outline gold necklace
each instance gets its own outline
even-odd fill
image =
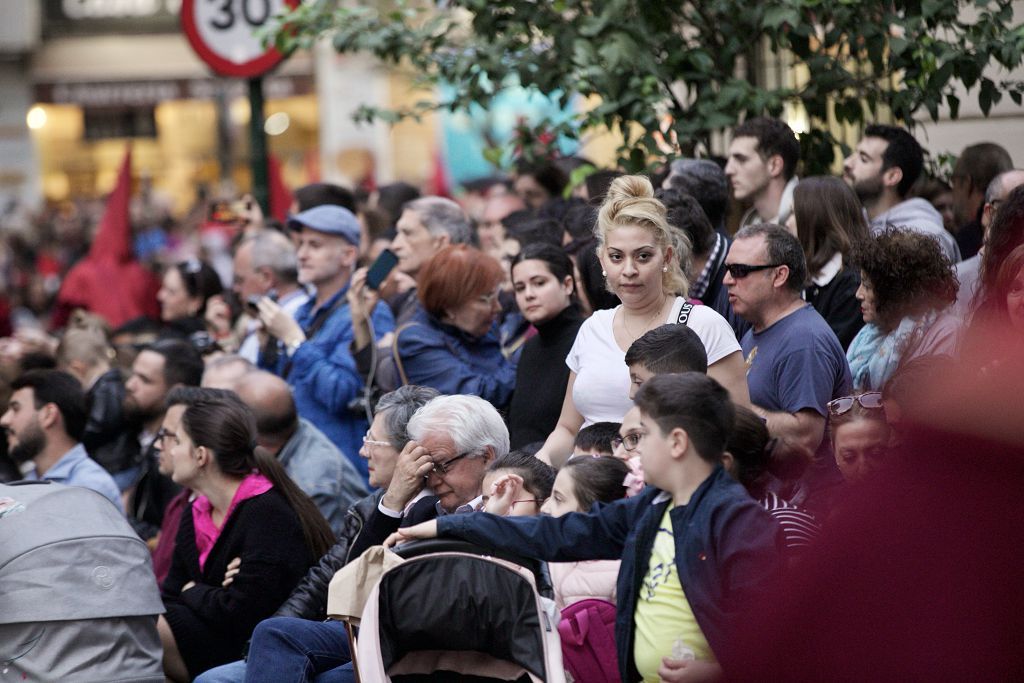
[[[635,336],[627,324],[627,316],[625,308],[622,309],[623,315],[622,319],[623,321],[623,326],[625,330],[630,337],[632,341],[634,341],[647,332],[647,329],[653,320],[660,315],[665,305],[664,300],[661,305],[647,320],[644,325],[640,334]]]

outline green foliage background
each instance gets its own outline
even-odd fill
[[[1020,106],[1024,83],[1007,75],[1021,64],[1024,53],[1024,26],[1013,15],[1012,0],[930,0],[883,2],[872,0],[777,0],[763,3],[717,0],[686,2],[643,0],[450,0],[443,3],[383,2],[367,7],[344,6],[330,0],[313,0],[281,18],[271,37],[282,50],[307,47],[326,34],[340,53],[368,52],[390,65],[410,70],[426,97],[413,106],[399,111],[362,107],[357,118],[392,122],[438,109],[459,110],[474,102],[486,108],[499,89],[515,84],[559,95],[563,104],[575,95],[599,97],[601,103],[566,123],[539,122],[545,132],[578,137],[601,127],[622,132],[625,140],[618,154],[625,170],[642,170],[662,157],[658,133],[668,113],[681,154],[709,148],[712,135],[751,115],[780,115],[787,104],[801,104],[810,119],[809,132],[800,135],[805,174],[825,172],[845,149],[827,124],[860,126],[881,116],[911,125],[913,116],[923,111],[936,121],[943,103],[955,119],[960,109],[957,86],[965,87],[985,115],[1006,95]],[[806,65],[809,78],[800,86],[767,86],[759,74],[766,49],[777,54],[788,51],[796,64]],[[435,99],[434,85],[450,83],[455,94],[443,102]]]

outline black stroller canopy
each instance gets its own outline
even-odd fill
[[[380,620],[380,650],[385,672],[412,651],[474,651],[517,664],[542,680],[546,680],[541,618],[536,609],[536,595],[529,581],[514,571],[487,559],[462,556],[440,556],[429,562],[408,562],[390,571],[382,578],[379,589]]]

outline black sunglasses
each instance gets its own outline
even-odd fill
[[[754,272],[760,271],[781,266],[786,264],[772,264],[758,265],[736,264],[725,264],[724,268],[727,273],[735,279],[742,279]]]

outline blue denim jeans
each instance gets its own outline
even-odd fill
[[[245,679],[246,669],[246,662],[241,660],[206,670],[194,679],[194,683],[243,683]]]
[[[260,623],[254,631],[245,668],[245,683],[297,683],[301,682],[334,683],[353,680],[350,666],[345,670],[336,671],[350,662],[349,640],[344,625],[335,621],[318,622],[290,617],[273,617]]]

